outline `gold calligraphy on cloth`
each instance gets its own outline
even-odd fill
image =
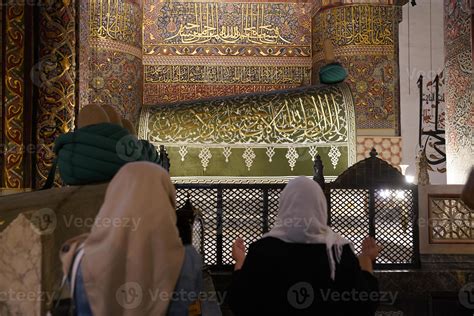
[[[253,145],[294,146],[309,144],[335,144],[340,143],[347,144],[355,134],[350,115],[353,117],[352,100],[345,85],[328,87],[312,87],[271,93],[248,95],[164,106],[145,108],[142,113],[142,126],[146,126],[146,131],[140,135],[156,143],[175,147],[181,145],[203,145],[207,146],[242,145],[249,146]]]

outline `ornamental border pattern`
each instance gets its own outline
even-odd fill
[[[171,177],[172,182],[175,184],[279,184],[286,183],[299,176],[283,176],[279,177],[277,176],[273,177],[269,176],[265,177],[231,177],[209,176],[205,176],[181,177],[177,176],[175,177]],[[338,177],[334,176],[324,176],[326,182],[330,182],[334,181]],[[307,178],[312,179],[309,175]]]
[[[312,63],[310,59],[305,57],[291,57],[293,58],[285,57],[244,57],[224,56],[220,57],[214,56],[202,56],[198,57],[178,56],[151,56],[143,55],[143,63],[145,66],[150,65],[173,65],[171,66],[180,65],[216,65],[237,66],[247,65],[260,66],[276,66],[285,65],[299,67],[311,67]]]
[[[23,78],[24,74],[24,49],[25,31],[24,22],[25,16],[24,5],[20,5],[6,6],[6,28],[5,33],[6,51],[5,58],[6,62],[5,69],[5,97],[4,138],[5,153],[4,154],[4,172],[3,176],[4,180],[3,187],[10,189],[18,189],[23,187],[24,177],[25,176],[23,168],[24,160],[23,142],[24,138],[24,124],[23,120],[24,112],[24,92],[25,90]]]
[[[394,52],[393,46],[385,45],[380,46],[366,46],[342,47],[338,47],[334,48],[335,55],[343,57],[347,56],[370,55],[380,56],[381,55],[395,55]],[[313,55],[313,63],[320,62],[324,60],[324,54],[321,50]]]
[[[304,57],[311,58],[311,46],[301,46],[283,47],[271,46],[251,47],[244,45],[217,45],[207,49],[203,49],[197,45],[171,44],[163,44],[161,45],[145,45],[143,48],[144,55],[149,56],[191,56],[195,57],[204,56],[216,56],[265,57],[273,58],[282,57]]]
[[[472,120],[474,109],[472,102],[472,78],[473,74],[471,32],[471,8],[468,0],[462,0],[456,2],[444,0],[445,50],[446,88],[445,92],[446,100],[446,150],[447,158],[446,163],[448,184],[463,183],[473,163],[466,157],[472,157],[474,153],[474,120]]]
[[[115,40],[106,39],[100,38],[94,38],[90,40],[90,45],[95,48],[107,50],[117,51],[122,53],[126,53],[134,56],[141,59],[143,55],[142,56],[142,52],[141,48],[135,47],[126,43],[119,42]]]

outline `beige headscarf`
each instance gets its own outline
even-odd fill
[[[82,269],[85,288],[93,314],[98,316],[143,315],[165,315],[184,260],[184,248],[181,242],[176,225],[175,204],[175,190],[166,171],[157,165],[146,162],[128,163],[118,172],[109,185],[104,202],[97,216],[96,221],[84,245],[84,254]]]
[[[305,177],[299,177],[289,181],[282,193],[280,197],[279,211],[275,225],[270,232],[262,237],[274,237],[289,243],[298,243],[325,244],[329,261],[331,275],[331,279],[335,280],[336,262],[340,262],[343,246],[349,244],[353,250],[352,243],[337,233],[333,232],[331,228],[327,225],[327,204],[325,196],[322,190],[318,184],[312,180]],[[333,254],[332,248],[334,248],[335,256]]]

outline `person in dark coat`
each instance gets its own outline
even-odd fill
[[[251,244],[247,255],[245,255],[245,243],[240,237],[234,242],[232,253],[235,262],[235,269],[227,297],[229,305],[234,315],[321,315],[325,316],[348,315],[374,315],[377,308],[380,295],[377,280],[373,274],[372,262],[376,259],[381,249],[373,238],[367,237],[363,242],[361,254],[357,257],[351,242],[332,230],[327,224],[327,203],[323,192],[317,183],[305,177],[299,177],[290,181],[283,191],[280,198],[279,212],[274,227],[259,240]]]

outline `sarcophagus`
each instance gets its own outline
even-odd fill
[[[356,140],[354,110],[351,93],[346,84],[327,86],[314,86],[289,90],[211,99],[165,105],[148,106],[142,110],[138,135],[157,146],[166,145],[171,161],[171,175],[177,182],[276,182],[285,181],[288,177],[313,174],[313,162],[317,154],[321,156],[325,166],[325,175],[333,178],[355,162],[356,156],[355,144]]]

